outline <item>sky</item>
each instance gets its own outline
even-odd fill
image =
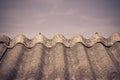
[[[39,33],[40,33],[47,37],[48,38],[52,38],[57,34],[61,34],[68,38],[70,38],[76,34],[80,34],[86,38],[88,38],[90,37],[97,32],[105,37],[109,37],[111,34],[116,32],[119,33],[120,31],[120,0],[0,0],[0,34],[3,34],[11,37],[12,38],[19,34],[23,34],[27,36],[28,38],[32,38]]]

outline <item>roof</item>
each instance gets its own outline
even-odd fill
[[[75,36],[70,39],[66,39],[65,37],[61,35],[57,35],[52,39],[48,39],[41,34],[39,34],[32,39],[29,39],[23,35],[19,35],[12,39],[11,39],[7,36],[4,35],[0,36],[0,80],[120,80],[120,33],[116,33],[112,34],[109,38],[106,39],[97,33],[94,35],[89,39],[87,39],[80,35]]]

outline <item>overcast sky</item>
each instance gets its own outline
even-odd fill
[[[36,34],[41,33],[47,37],[47,38],[51,38],[55,35],[58,34],[62,34],[66,37],[69,38],[76,34],[80,34],[87,38],[91,36],[96,32],[100,33],[101,34],[106,37],[109,37],[112,33],[116,32],[120,32],[120,0],[0,0],[0,34],[5,34],[11,37],[15,37],[18,34],[24,34],[29,38],[33,38]]]

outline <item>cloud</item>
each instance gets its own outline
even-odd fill
[[[46,22],[46,19],[39,19],[35,21],[39,24],[42,24]]]
[[[38,3],[40,2],[41,3],[54,4],[58,4],[62,2],[64,0],[30,0],[30,1]]]
[[[112,18],[106,18],[108,17],[103,18],[91,16],[80,16],[80,19],[86,22],[98,24],[98,23],[101,24],[110,24],[114,21],[113,20]]]
[[[53,7],[50,13],[50,16],[69,16],[74,15],[78,12],[80,11],[76,9],[69,9],[65,11],[66,10],[62,11],[58,11],[58,7],[56,6],[54,7]]]
[[[75,15],[78,11],[77,9],[72,9],[68,10],[65,14],[67,16],[71,15]]]

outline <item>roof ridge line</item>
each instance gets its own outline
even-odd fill
[[[65,38],[64,36],[60,34],[56,35],[51,39],[46,38],[46,37],[41,34],[36,35],[33,39],[29,39],[24,35],[20,34],[15,37],[16,38],[10,39],[10,38],[6,36],[2,36],[2,38],[0,35],[0,42],[8,43],[9,42],[8,48],[9,46],[9,48],[14,46],[19,43],[21,43],[25,45],[27,47],[33,47],[35,44],[40,43],[41,43],[48,47],[51,47],[57,43],[63,43],[65,46],[70,47],[79,42],[84,44],[84,45],[88,47],[92,46],[97,43],[99,42],[104,44],[106,46],[111,46],[116,42],[120,41],[120,33],[116,33],[112,34],[109,38],[105,38],[101,35],[97,33],[95,34],[94,34],[91,38],[87,39],[80,35],[79,34],[74,36],[69,39]]]

